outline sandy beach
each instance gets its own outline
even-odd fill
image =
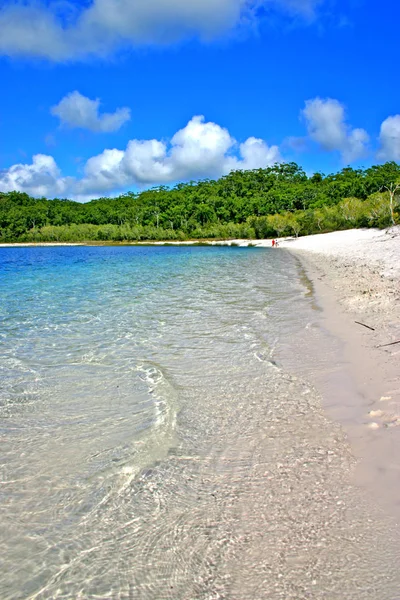
[[[400,226],[386,230],[352,230],[279,241],[281,246],[298,256],[313,286],[318,304],[322,310],[321,325],[336,341],[335,355],[328,366],[318,353],[321,349],[317,342],[312,362],[315,366],[310,375],[320,390],[328,413],[342,424],[350,440],[352,448],[359,461],[355,476],[357,484],[368,488],[385,507],[400,521],[398,494],[400,477],[400,349],[400,304]]]

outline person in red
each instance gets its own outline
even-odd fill
[[[272,243],[272,247],[276,246],[275,245],[275,241],[273,238]]]

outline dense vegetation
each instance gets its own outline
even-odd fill
[[[344,168],[340,173],[324,176],[318,172],[309,178],[296,163],[287,163],[250,171],[236,171],[218,180],[181,183],[172,188],[158,187],[137,194],[129,192],[116,198],[100,198],[84,204],[64,199],[33,198],[22,192],[0,193],[0,242],[43,241],[109,241],[178,240],[200,238],[260,238],[284,235],[301,235],[355,227],[384,227],[399,221],[396,184],[400,181],[400,166],[393,162],[365,169]]]

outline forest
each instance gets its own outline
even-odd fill
[[[281,163],[267,168],[247,171],[235,171],[217,180],[179,183],[173,187],[160,186],[136,193],[128,192],[114,198],[98,198],[85,203],[64,199],[34,198],[23,192],[0,192],[0,242],[130,242],[152,240],[169,240],[245,238],[263,238],[287,235],[304,235],[358,227],[386,227],[400,222],[400,166],[394,161],[364,169],[343,168],[339,173],[327,175],[316,173],[310,177],[295,163]]]

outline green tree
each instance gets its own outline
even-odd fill
[[[388,192],[389,198],[389,207],[391,219],[391,224],[394,225],[396,224],[395,217],[395,209],[397,205],[398,201],[398,196],[400,192],[400,181],[398,180],[382,187]]]

